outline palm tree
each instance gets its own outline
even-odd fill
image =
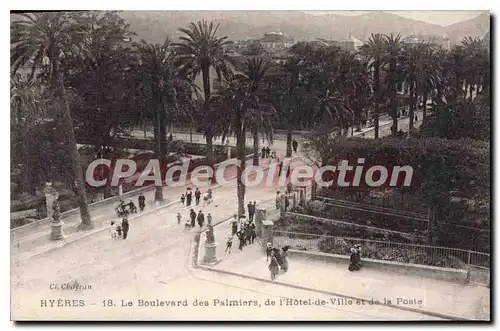
[[[379,136],[379,107],[381,100],[380,85],[380,67],[382,63],[382,59],[384,52],[384,38],[382,34],[372,34],[368,40],[367,44],[363,45],[361,49],[361,54],[367,56],[369,60],[369,68],[373,71],[374,113],[374,125],[375,123],[374,134],[376,140]]]
[[[482,82],[487,81],[483,78],[486,73],[490,71],[489,69],[485,68],[484,63],[485,63],[484,59],[489,57],[489,53],[486,57],[487,51],[486,45],[483,39],[479,38],[465,37],[462,41],[461,45],[463,46],[465,55],[466,67],[465,75],[466,93],[468,94],[471,101],[473,101],[474,91],[479,89]]]
[[[245,155],[246,129],[246,118],[245,114],[249,107],[251,91],[248,84],[248,78],[244,75],[237,73],[233,79],[224,83],[216,92],[211,95],[210,103],[211,113],[217,116],[219,125],[215,128],[216,132],[220,133],[224,140],[226,136],[232,135],[236,135],[236,151],[239,162],[237,169],[237,173],[238,221],[245,213],[245,198],[246,188],[242,179],[242,175],[245,169]]]
[[[70,149],[70,156],[81,219],[80,229],[87,229],[94,228],[88,207],[82,169],[80,162],[70,111],[61,72],[59,69],[66,52],[71,51],[83,36],[85,31],[83,26],[77,23],[75,19],[75,13],[53,12],[42,12],[44,13],[20,14],[24,19],[12,23],[11,43],[12,47],[11,58],[12,72],[16,73],[20,66],[24,65],[32,59],[33,65],[30,77],[31,79],[42,64],[47,65],[49,73],[49,87],[59,114],[61,123],[65,130]]]
[[[154,126],[154,135],[156,142],[156,153],[159,158],[162,168],[166,163],[166,157],[168,154],[168,146],[166,134],[166,121],[186,114],[186,106],[190,98],[186,96],[191,92],[189,81],[180,78],[175,63],[175,56],[171,49],[171,40],[167,37],[163,44],[149,44],[143,40],[139,43],[134,43],[139,62],[139,66],[138,71],[142,97],[145,96],[147,101],[143,103],[146,107],[144,114],[152,119]],[[162,185],[155,187],[155,201],[163,201]],[[179,105],[180,98],[177,96],[182,96],[183,104]]]
[[[389,90],[390,100],[390,110],[389,112],[393,120],[392,131],[393,135],[397,133],[398,121],[398,113],[397,108],[398,104],[397,95],[397,87],[400,80],[399,63],[402,45],[400,35],[395,36],[393,34],[385,36],[384,47],[384,53],[383,62],[387,64],[388,68],[387,69],[386,82]],[[414,97],[414,80],[415,82],[414,74],[414,70],[412,70],[410,76],[410,98]],[[409,114],[410,120],[410,132],[413,125],[413,103],[410,101],[410,110]],[[409,64],[411,68],[414,68],[414,62],[410,60]]]
[[[33,79],[29,80],[20,73],[14,73],[11,77],[11,83],[10,90],[11,96],[10,100],[11,120],[11,165],[17,166],[22,165],[27,166],[25,150],[25,141],[28,130],[45,114],[46,104],[42,89],[38,81]],[[22,180],[22,189],[35,195],[36,187],[34,183],[29,180]]]
[[[261,57],[247,59],[246,67],[244,71],[246,83],[249,85],[251,95],[249,96],[254,102],[245,113],[245,121],[251,128],[253,139],[253,166],[259,166],[259,132],[267,138],[268,142],[272,142],[273,136],[273,128],[272,126],[276,119],[277,115],[275,108],[270,103],[270,97],[264,87],[267,73],[270,67],[270,62]]]
[[[196,23],[190,23],[187,29],[183,28],[179,29],[185,36],[180,37],[181,43],[174,43],[176,55],[180,65],[181,70],[194,81],[195,77],[201,73],[203,82],[204,102],[204,114],[203,127],[206,139],[207,147],[207,157],[209,164],[213,164],[213,139],[215,132],[215,124],[209,113],[209,103],[211,92],[210,67],[215,68],[219,80],[230,75],[231,71],[231,67],[229,57],[225,54],[225,49],[231,42],[225,37],[218,38],[216,35],[219,25],[203,20]]]
[[[421,96],[423,104],[422,111],[422,119],[425,119],[427,115],[427,101],[438,85],[439,81],[441,78],[441,69],[440,60],[436,49],[428,44],[420,44],[419,47],[418,57],[416,65],[416,74],[417,94]]]

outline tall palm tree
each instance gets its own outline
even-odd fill
[[[146,106],[145,115],[152,118],[154,125],[154,135],[156,142],[156,153],[163,170],[166,163],[166,157],[168,154],[168,144],[166,134],[166,121],[185,114],[188,108],[184,107],[188,103],[190,98],[186,96],[191,91],[189,82],[179,76],[177,68],[175,65],[175,56],[171,49],[171,40],[167,37],[163,44],[149,44],[143,40],[139,43],[134,43],[139,62],[138,71],[141,88],[141,95],[151,98],[143,104]],[[155,187],[155,201],[163,201],[162,185]],[[184,96],[183,100],[185,104],[179,105],[181,99],[177,96]]]
[[[393,120],[392,131],[393,135],[397,133],[398,119],[398,113],[397,108],[398,104],[397,95],[397,87],[399,84],[400,78],[399,63],[402,46],[401,37],[399,34],[395,36],[392,34],[388,36],[385,36],[384,45],[384,55],[383,62],[387,64],[387,69],[386,82],[389,90],[390,100],[390,110],[389,112]],[[410,88],[410,97],[414,96],[414,69],[412,72]],[[410,101],[410,110],[409,114],[410,120],[410,132],[413,125],[413,105]],[[414,62],[410,60],[410,66],[414,68]]]
[[[46,101],[41,87],[38,80],[29,80],[20,73],[11,74],[10,98],[11,122],[11,164],[16,166],[20,165],[27,166],[25,150],[25,140],[28,130],[44,115],[46,107]],[[28,180],[22,180],[22,189],[34,194],[36,190],[36,185]]]
[[[52,12],[42,12],[44,13],[21,14],[23,19],[12,23],[11,46],[11,58],[12,72],[15,73],[23,65],[32,60],[33,64],[30,76],[33,77],[42,64],[47,65],[49,74],[49,87],[59,114],[59,120],[64,128],[70,149],[70,155],[72,171],[74,178],[81,219],[80,229],[87,229],[94,228],[88,207],[84,180],[69,107],[61,72],[59,68],[66,52],[71,51],[84,35],[85,30],[75,17],[76,13]]]
[[[267,138],[268,142],[272,142],[273,136],[273,128],[272,126],[276,119],[277,115],[275,108],[270,103],[270,97],[264,87],[267,73],[270,67],[270,62],[261,57],[248,58],[244,71],[246,83],[249,85],[251,95],[249,96],[254,102],[245,113],[245,120],[250,126],[253,138],[253,166],[259,166],[259,133],[264,135]]]
[[[417,94],[421,96],[423,104],[422,109],[422,119],[424,120],[427,115],[427,101],[437,86],[441,77],[441,67],[440,60],[438,56],[438,50],[434,47],[432,47],[428,44],[419,44],[419,54],[416,65]]]
[[[245,112],[249,109],[251,91],[248,84],[248,79],[245,75],[237,73],[233,79],[222,84],[211,96],[209,105],[212,113],[218,117],[216,123],[219,123],[215,130],[222,135],[223,139],[227,136],[232,135],[236,135],[236,152],[239,165],[237,168],[237,174],[238,220],[245,215],[245,198],[246,188],[242,179],[242,175],[245,169],[245,147],[247,127]]]
[[[181,43],[174,43],[176,54],[182,71],[194,81],[195,77],[201,73],[203,82],[204,102],[204,114],[203,127],[206,139],[207,147],[207,158],[209,163],[213,165],[213,139],[215,132],[215,124],[211,117],[209,103],[211,92],[211,86],[210,67],[216,70],[219,80],[230,75],[232,67],[230,63],[231,62],[225,51],[226,47],[231,43],[225,36],[220,38],[216,35],[219,25],[203,20],[195,23],[190,23],[188,27],[179,29],[185,35],[180,37]]]
[[[373,73],[374,111],[374,126],[375,124],[374,133],[375,139],[379,138],[379,108],[381,100],[380,69],[384,52],[384,38],[382,34],[372,34],[366,44],[362,46],[361,50],[361,54],[369,58],[369,69],[371,69]]]
[[[473,38],[469,36],[464,38],[461,43],[464,49],[466,65],[465,77],[466,91],[471,101],[473,100],[474,92],[480,88],[480,84],[485,80],[482,79],[486,73],[490,71],[489,69],[485,70],[484,63],[484,56],[487,52],[486,43],[485,45],[484,39],[478,38]]]

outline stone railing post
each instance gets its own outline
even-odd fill
[[[274,221],[265,220],[263,222],[262,220],[262,225],[261,234],[262,244],[261,248],[263,252],[266,252],[267,244],[268,243],[274,244],[273,243],[273,233]]]
[[[285,194],[282,194],[280,200],[280,215],[282,215],[283,216],[286,210],[286,200],[287,198]]]
[[[299,191],[299,205],[304,206],[306,202],[305,199],[306,201],[306,188],[304,187],[305,188],[300,188]]]
[[[256,235],[260,237],[261,237],[262,233],[262,223],[265,219],[266,221],[266,210],[264,209],[257,208],[256,211],[255,218],[254,216]]]
[[[315,180],[312,181],[311,192],[311,200],[316,200],[317,192],[317,184]]]

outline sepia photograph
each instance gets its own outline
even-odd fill
[[[58,10],[10,10],[10,320],[15,321],[414,321],[491,321],[492,187],[491,11],[181,10]]]

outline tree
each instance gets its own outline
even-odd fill
[[[181,43],[175,43],[171,45],[175,47],[176,56],[179,62],[181,71],[193,81],[197,75],[202,74],[204,98],[204,108],[203,129],[205,134],[207,146],[207,157],[209,164],[213,164],[213,141],[215,125],[216,125],[210,115],[209,103],[211,92],[211,85],[210,68],[214,67],[220,80],[224,77],[228,77],[231,73],[231,66],[229,58],[225,52],[226,47],[231,43],[225,36],[220,38],[216,36],[219,25],[203,20],[195,23],[190,23],[187,29],[183,28],[179,29],[185,36],[180,37]]]
[[[390,99],[390,110],[389,112],[393,121],[392,130],[392,134],[396,134],[398,132],[397,128],[398,124],[398,113],[397,108],[398,104],[397,97],[397,86],[399,85],[400,77],[400,68],[399,63],[402,45],[400,35],[395,36],[393,34],[385,36],[384,45],[384,54],[383,61],[387,66],[386,83],[388,87]],[[409,78],[408,82],[410,93],[410,109],[409,113],[410,121],[410,133],[413,126],[413,117],[415,90],[415,62],[413,57],[408,61],[409,69]],[[413,48],[410,48],[411,54],[415,54]]]
[[[419,54],[416,66],[416,74],[417,94],[421,96],[423,105],[422,108],[422,120],[425,120],[427,116],[427,102],[435,90],[441,78],[441,67],[440,60],[438,56],[438,50],[428,44],[419,44]]]
[[[89,229],[93,226],[88,207],[82,170],[80,163],[72,121],[61,70],[61,63],[64,59],[65,53],[75,48],[75,44],[80,42],[85,33],[85,29],[74,17],[79,13],[51,12],[30,14],[20,14],[24,19],[12,23],[13,31],[11,35],[11,43],[12,47],[11,62],[13,69],[13,73],[17,72],[18,68],[32,59],[33,63],[31,74],[32,78],[40,65],[45,64],[49,66],[49,88],[52,93],[53,100],[59,115],[58,119],[61,123],[70,147],[70,155],[72,172],[76,186],[78,205],[80,209],[81,222],[80,229]]]
[[[224,83],[216,92],[212,94],[209,105],[212,113],[220,118],[224,118],[224,122],[215,128],[216,132],[222,133],[223,141],[227,135],[236,135],[236,152],[239,165],[237,168],[237,175],[238,221],[245,213],[245,198],[246,188],[242,179],[242,175],[245,169],[245,154],[246,128],[245,113],[248,108],[250,93],[247,77],[237,74],[233,79]]]
[[[374,99],[373,97],[374,105],[374,124],[375,126],[374,131],[375,139],[379,138],[379,108],[381,101],[381,94],[380,87],[381,89],[380,78],[380,68],[382,63],[382,59],[384,52],[384,38],[382,34],[372,34],[367,43],[361,47],[361,54],[367,57],[369,60],[368,68],[373,72],[373,87]]]
[[[254,101],[245,112],[245,121],[251,129],[253,140],[253,166],[259,166],[259,133],[266,137],[270,143],[273,139],[273,125],[277,118],[277,113],[275,109],[270,103],[270,97],[264,87],[267,74],[270,66],[270,62],[260,57],[248,59],[246,65],[244,72],[245,83],[250,87],[250,93],[249,98]],[[240,79],[244,78],[241,75]]]
[[[136,110],[133,105],[134,89],[131,69],[134,65],[134,61],[131,46],[126,40],[131,36],[128,26],[122,18],[115,12],[86,12],[82,15],[81,22],[86,25],[87,34],[83,40],[79,43],[75,52],[69,53],[62,69],[66,72],[65,83],[78,100],[72,104],[75,128],[77,140],[83,139],[85,143],[94,145],[96,155],[103,158],[109,159],[112,152],[110,146],[113,137],[124,133],[125,129],[130,126],[134,119]],[[111,193],[110,186],[111,180],[107,180],[104,190],[104,197],[109,197]]]
[[[156,142],[156,153],[162,167],[166,166],[166,157],[168,154],[168,144],[166,134],[166,122],[180,116],[190,116],[189,106],[191,106],[191,84],[179,75],[178,69],[175,65],[175,55],[171,50],[171,42],[168,37],[163,44],[149,44],[143,40],[139,43],[134,44],[139,59],[138,74],[137,78],[141,88],[139,97],[147,101],[140,103],[146,107],[143,111],[143,114],[152,118],[154,125],[154,135]],[[155,194],[155,201],[163,201],[162,185],[156,187]]]
[[[248,47],[243,51],[243,55],[246,56],[261,56],[265,54],[266,52],[264,48],[260,42],[256,41],[255,41],[248,45]]]

